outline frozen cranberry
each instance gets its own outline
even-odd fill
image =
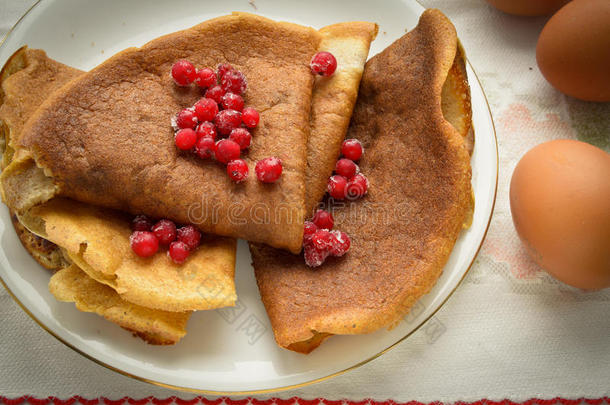
[[[349,250],[351,243],[349,236],[345,232],[338,230],[334,230],[330,232],[332,236],[331,241],[331,246],[329,250],[330,254],[337,257],[343,256]]]
[[[179,112],[176,118],[176,126],[180,129],[189,128],[193,129],[197,125],[198,121],[194,108],[190,107],[186,108]]]
[[[247,163],[242,159],[236,159],[231,161],[227,165],[227,172],[229,176],[234,182],[239,183],[243,181],[247,178],[249,170]]]
[[[217,80],[216,73],[211,69],[206,67],[196,71],[196,75],[194,81],[195,84],[201,88],[208,88],[216,84]]]
[[[261,182],[268,183],[273,183],[279,179],[282,173],[283,167],[280,159],[276,157],[268,157],[260,160],[256,163],[255,170],[257,177]]]
[[[242,120],[241,113],[238,111],[228,109],[219,112],[216,116],[214,120],[217,130],[221,134],[225,135],[229,135],[232,130],[239,127]]]
[[[243,109],[242,114],[242,120],[244,124],[245,125],[249,128],[254,128],[258,125],[260,118],[258,111],[253,108],[249,107],[247,107]]]
[[[318,228],[313,222],[309,221],[305,221],[304,225],[303,244],[306,245],[310,243],[311,243],[311,239],[313,235],[318,229]]]
[[[225,164],[232,160],[238,159],[240,156],[240,149],[239,145],[235,142],[231,140],[227,139],[223,139],[218,141],[216,145],[216,159],[220,162]]]
[[[218,85],[215,85],[211,87],[205,92],[205,98],[209,98],[215,101],[219,104],[220,104],[225,93],[225,91],[222,87]]]
[[[332,235],[329,230],[325,229],[319,229],[311,236],[311,242],[316,248],[321,249],[330,249],[332,240]]]
[[[243,98],[239,95],[233,93],[227,92],[222,98],[222,106],[226,109],[230,109],[238,111],[242,111],[244,107],[244,102]]]
[[[316,248],[313,244],[309,244],[304,246],[304,257],[306,265],[310,267],[317,267],[323,264],[326,259],[329,255],[329,251],[326,249],[320,249]]]
[[[192,63],[185,60],[178,60],[172,67],[171,71],[171,75],[175,83],[179,86],[187,86],[191,84],[196,77],[196,70]]]
[[[350,159],[343,158],[338,160],[336,164],[335,171],[337,174],[342,176],[349,180],[354,176],[355,176],[358,171],[358,166]]]
[[[183,264],[186,260],[190,254],[190,250],[186,243],[179,241],[173,241],[169,246],[168,253],[167,253],[170,258],[174,263],[179,264]]]
[[[346,189],[346,196],[350,199],[356,199],[362,197],[367,193],[368,187],[368,179],[362,174],[356,174],[348,183]]]
[[[229,136],[229,139],[235,142],[239,145],[242,150],[246,149],[250,146],[251,142],[251,138],[252,138],[250,133],[247,129],[243,128],[237,128],[232,130]]]
[[[199,122],[212,121],[218,112],[219,108],[217,102],[210,98],[202,98],[195,103],[194,107],[195,113]]]
[[[155,224],[152,228],[152,231],[157,238],[160,244],[167,245],[174,241],[177,235],[176,225],[171,221],[167,219],[162,219]]]
[[[329,230],[333,228],[334,223],[334,219],[331,213],[324,210],[319,210],[313,215],[312,221],[318,228],[325,229]]]
[[[318,74],[324,76],[328,76],[332,75],[335,71],[337,67],[337,63],[336,59],[332,54],[328,52],[323,51],[315,54],[312,58],[310,64],[311,69],[314,74]]]
[[[216,143],[213,137],[206,136],[202,136],[197,142],[195,146],[195,152],[200,158],[205,159],[209,159],[215,157],[216,147]]]
[[[361,143],[356,139],[348,139],[343,141],[341,148],[341,153],[344,157],[353,161],[358,161],[361,157],[363,153],[363,148]]]
[[[194,250],[199,246],[201,238],[201,233],[197,228],[192,225],[187,225],[182,227],[177,230],[177,237],[178,241],[185,243],[189,249]]]
[[[133,225],[131,227],[133,231],[150,231],[153,224],[152,220],[146,216],[144,215],[137,215],[132,221],[131,225]]]
[[[228,63],[222,63],[224,64],[219,64],[217,68],[218,76],[219,81],[224,75],[227,72],[234,69],[232,65]]]
[[[155,254],[158,250],[159,246],[159,242],[156,236],[152,232],[146,231],[136,231],[131,234],[130,239],[130,245],[135,254],[141,257],[149,257]]]
[[[242,94],[246,91],[247,83],[245,76],[239,71],[233,69],[225,72],[220,79],[220,84],[223,89],[227,92],[231,92],[237,94]]]
[[[199,139],[203,137],[209,137],[215,140],[217,136],[217,132],[215,126],[210,122],[205,121],[207,122],[203,122],[197,126],[196,131],[195,131],[198,138]]]
[[[327,189],[330,196],[336,200],[342,200],[345,198],[346,194],[347,179],[340,175],[334,175],[329,178]]]
[[[189,150],[195,146],[197,140],[197,136],[194,130],[189,128],[185,128],[179,130],[175,135],[175,144],[179,149],[184,150]]]

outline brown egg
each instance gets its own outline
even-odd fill
[[[538,65],[542,73],[551,84],[560,91],[573,97],[588,101],[610,101],[610,0],[573,0],[559,11],[548,21],[540,35],[537,46],[536,55]]]
[[[526,153],[515,168],[510,185],[510,205],[514,224],[531,257],[551,275],[572,286],[585,289],[598,289],[610,287],[610,154],[589,144],[572,140],[557,140],[538,145]]]
[[[560,8],[570,0],[487,0],[487,2],[496,8],[506,13],[521,16],[539,16],[551,14]]]

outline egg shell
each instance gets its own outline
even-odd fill
[[[540,35],[536,50],[536,59],[541,72],[551,85],[563,93],[582,100],[603,102],[610,101],[610,0],[573,0],[561,9],[547,22]]]
[[[539,16],[551,14],[560,8],[570,0],[487,0],[487,2],[499,10],[509,14],[520,16]]]
[[[572,140],[557,140],[538,145],[525,154],[515,168],[510,185],[510,206],[515,227],[529,254],[539,265],[556,278],[572,286],[584,289],[598,289],[610,287],[610,155],[602,150],[586,143]]]

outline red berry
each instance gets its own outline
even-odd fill
[[[209,159],[215,156],[216,148],[216,143],[213,137],[206,136],[202,136],[197,142],[195,148],[195,152],[200,158],[205,159]]]
[[[309,244],[304,246],[304,255],[305,263],[310,267],[317,267],[323,264],[326,259],[329,255],[329,251],[326,249],[317,249],[313,244]]]
[[[246,91],[247,83],[245,76],[239,71],[233,69],[225,72],[220,79],[220,84],[223,89],[227,92],[231,92],[237,94],[242,94]]]
[[[191,84],[196,77],[196,70],[192,63],[185,60],[178,60],[172,67],[171,71],[171,75],[175,83],[179,86],[187,86]]]
[[[329,178],[327,189],[330,196],[336,200],[342,200],[345,198],[346,194],[347,179],[340,175],[334,175]]]
[[[222,98],[222,106],[226,109],[230,109],[238,111],[242,111],[244,107],[244,102],[243,98],[239,95],[233,93],[227,92]]]
[[[174,263],[179,264],[184,263],[190,254],[190,250],[186,243],[179,241],[175,241],[170,244],[167,254]]]
[[[245,125],[249,128],[254,128],[258,125],[260,118],[258,111],[253,108],[249,107],[247,107],[243,109],[242,114],[242,120]]]
[[[246,149],[250,146],[251,142],[251,138],[252,138],[250,133],[247,129],[243,128],[237,128],[232,130],[229,136],[229,139],[235,142],[239,145],[242,150]]]
[[[232,130],[239,127],[241,123],[242,119],[241,112],[229,109],[218,112],[214,120],[217,130],[221,134],[225,135],[229,135]]]
[[[136,231],[131,234],[130,239],[130,245],[135,254],[141,257],[149,257],[155,254],[158,250],[159,246],[159,242],[156,236],[152,232],[146,231]]]
[[[221,80],[225,73],[231,70],[234,70],[233,66],[228,63],[225,63],[218,65],[217,69],[218,75],[218,79]]]
[[[247,178],[249,170],[247,163],[242,159],[236,159],[231,161],[227,165],[227,172],[230,178],[237,183],[239,183],[243,181]]]
[[[333,228],[334,223],[334,219],[331,213],[324,210],[319,210],[313,215],[312,221],[318,228],[325,229],[329,230]]]
[[[225,164],[232,160],[238,159],[240,156],[240,149],[239,145],[235,142],[231,140],[227,139],[223,139],[218,141],[216,145],[216,159],[220,162]]]
[[[325,229],[319,229],[311,236],[311,241],[314,246],[319,249],[330,249],[332,240],[332,235],[329,230]]]
[[[210,98],[202,98],[195,103],[194,107],[195,113],[199,122],[212,121],[218,112],[219,108],[217,102]]]
[[[341,148],[341,153],[344,157],[353,161],[358,161],[361,157],[363,153],[363,148],[361,143],[356,139],[348,139],[343,141]]]
[[[216,128],[215,127],[213,123],[205,121],[207,122],[203,122],[197,126],[196,131],[195,131],[198,138],[198,139],[204,137],[209,137],[215,140],[217,136]]]
[[[211,87],[205,92],[205,98],[209,98],[214,100],[215,101],[219,104],[220,104],[225,93],[225,91],[222,87],[218,85],[215,85]]]
[[[197,125],[198,121],[194,107],[189,107],[191,108],[186,108],[179,112],[177,116],[175,121],[177,129],[191,128],[192,130]]]
[[[194,147],[197,141],[197,136],[194,130],[189,128],[185,128],[179,130],[175,135],[175,144],[179,149],[184,150],[188,150]]]
[[[338,160],[336,164],[335,171],[338,175],[345,177],[346,179],[350,179],[355,176],[359,169],[357,165],[350,159],[343,158]]]
[[[356,174],[348,183],[346,189],[346,194],[347,198],[353,200],[362,197],[367,193],[368,187],[368,179],[362,174]]]
[[[337,67],[337,63],[336,59],[332,54],[328,52],[323,51],[315,54],[311,60],[310,65],[311,69],[314,74],[318,74],[324,76],[328,76],[332,75],[335,71]]]
[[[309,221],[305,221],[304,226],[303,244],[306,245],[310,243],[311,243],[311,239],[313,235],[318,229],[318,228],[313,222]]]
[[[152,231],[157,238],[160,244],[167,245],[174,241],[177,235],[176,225],[171,221],[167,219],[162,219],[155,224],[152,228]]]
[[[197,228],[192,225],[187,225],[182,227],[177,230],[177,239],[187,245],[189,249],[194,250],[199,246],[201,238],[201,233]]]
[[[217,83],[217,79],[216,74],[212,69],[208,68],[204,68],[196,71],[196,76],[193,82],[201,88],[207,88],[212,86]]]
[[[132,221],[131,225],[133,225],[131,227],[133,231],[150,231],[153,224],[152,220],[146,216],[144,215],[137,215]]]
[[[276,157],[268,157],[260,160],[256,163],[255,170],[257,177],[261,182],[268,183],[273,183],[279,179],[281,175],[283,170],[281,160]]]
[[[330,232],[332,236],[331,242],[331,246],[329,250],[330,254],[337,257],[343,256],[349,250],[351,243],[349,236],[345,232],[338,230],[334,230]]]

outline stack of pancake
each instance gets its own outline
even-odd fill
[[[87,73],[49,59],[42,50],[19,49],[1,71],[0,117],[5,140],[0,183],[3,199],[13,214],[15,228],[28,252],[45,267],[55,270],[48,287],[58,300],[74,302],[78,309],[99,314],[154,344],[174,344],[184,335],[190,312],[234,305],[235,237],[249,240],[258,284],[278,345],[307,354],[332,334],[365,333],[395,324],[435,283],[462,228],[469,226],[473,209],[469,157],[473,142],[470,124],[470,100],[463,55],[452,24],[436,9],[423,13],[418,27],[366,63],[370,44],[377,34],[377,24],[364,22],[339,23],[320,30],[274,21],[247,13],[232,13],[119,53]],[[255,161],[268,156],[280,156],[284,167],[282,179],[274,184],[262,184],[252,175],[242,184],[231,183],[219,165],[179,153],[174,146],[170,119],[180,109],[193,104],[201,95],[197,89],[175,87],[169,74],[172,63],[186,58],[199,67],[230,63],[249,78],[245,102],[260,111],[261,123],[253,133],[254,142],[245,157],[252,174]],[[367,152],[359,163],[371,182],[367,197],[335,211],[337,227],[351,235],[352,246],[348,255],[330,260],[317,270],[306,266],[301,253],[303,222],[324,199],[325,189],[345,135],[362,141]],[[182,267],[174,264],[162,253],[148,259],[139,258],[129,249],[130,218],[137,213],[197,225],[204,233],[203,243]],[[314,77],[309,70],[310,58],[321,49],[335,54],[338,70],[330,77]]]

